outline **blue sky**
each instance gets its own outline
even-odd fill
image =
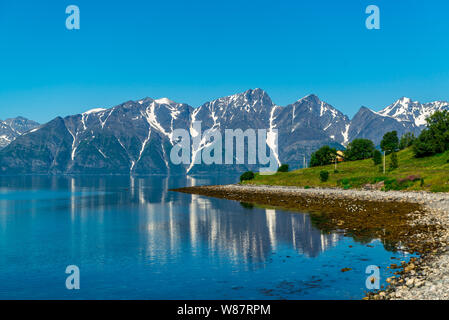
[[[96,107],[110,107],[131,99],[168,97],[173,100],[187,103],[195,107],[209,100],[258,87],[266,90],[276,104],[285,105],[313,92],[351,117],[363,105],[378,110],[404,95],[420,101],[449,100],[449,25],[447,21],[449,1],[382,0],[312,1],[289,0],[163,1],[96,1],[75,0],[69,1],[0,1],[0,119],[21,115],[44,123],[54,117],[78,113]],[[69,31],[65,27],[65,8],[72,3],[80,7],[82,29]],[[365,9],[370,3],[380,7],[381,30],[365,29]]]

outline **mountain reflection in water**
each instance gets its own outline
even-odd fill
[[[379,245],[369,253],[362,244],[357,248],[357,244],[337,233],[324,233],[314,227],[308,214],[281,210],[245,206],[238,202],[168,191],[172,188],[197,185],[235,183],[239,177],[223,177],[211,178],[176,176],[127,177],[123,176],[32,176],[10,177],[2,176],[0,180],[0,259],[0,298],[157,298],[165,299],[178,298],[234,298],[238,299],[271,298],[263,293],[271,292],[269,288],[288,281],[299,284],[311,281],[327,279],[326,290],[318,286],[310,292],[294,288],[292,295],[282,298],[331,298],[358,297],[363,293],[365,265],[387,263],[391,255]],[[71,264],[79,265],[83,275],[84,289],[76,297],[59,285],[65,281],[64,267]],[[349,265],[356,270],[359,263],[358,275],[349,279],[338,270]],[[343,288],[330,285],[343,277],[345,282],[345,294],[336,293]],[[45,291],[36,290],[36,286],[45,287]],[[244,288],[235,292],[235,288]]]

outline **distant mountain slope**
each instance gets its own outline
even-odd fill
[[[177,170],[169,160],[170,135],[175,127],[188,127],[189,116],[193,108],[184,104],[178,104],[168,100],[155,100],[148,98],[136,102],[130,101],[109,109],[94,109],[84,113],[63,118],[59,117],[42,126],[38,130],[28,132],[18,138],[0,152],[0,170],[6,172],[67,173],[158,173],[165,174],[170,173],[171,169]]]
[[[307,163],[311,153],[324,144],[328,144],[337,147],[342,148],[341,143],[344,143],[344,135],[345,129],[349,122],[349,118],[314,95],[309,95],[283,108],[279,107],[276,111],[275,118],[273,122],[279,133],[279,141],[280,159],[282,163],[296,164],[296,167],[304,162],[305,158]]]
[[[411,132],[418,134],[420,130],[415,127],[410,123],[398,121],[392,117],[388,116],[384,116],[365,107],[362,107],[352,119],[349,130],[349,140],[351,141],[358,138],[363,138],[372,140],[377,145],[379,145],[385,133],[391,131],[396,130],[399,136],[407,132]]]
[[[18,117],[16,118],[8,119],[4,121],[0,121],[0,148],[4,148],[6,146],[18,136],[25,132],[35,128],[39,126],[39,123],[22,117]]]
[[[424,127],[426,123],[425,119],[436,111],[441,110],[449,110],[449,103],[442,101],[438,101],[422,104],[417,101],[413,101],[409,98],[405,97],[404,96],[391,105],[385,108],[379,112],[380,115],[389,116],[395,119],[400,122],[408,122],[414,125],[415,127],[420,128]]]
[[[439,101],[423,104],[416,101],[412,101],[410,98],[402,97],[394,103],[388,106],[379,112],[375,112],[365,107],[361,108],[351,121],[349,132],[349,140],[351,141],[357,138],[365,138],[370,139],[378,146],[385,132],[396,130],[400,136],[407,132],[411,132],[417,135],[425,128],[426,123],[425,119],[436,111],[441,110],[449,110],[449,102]]]
[[[377,113],[363,106],[352,120],[332,106],[322,101],[315,95],[309,95],[285,107],[275,105],[263,89],[252,89],[244,92],[210,101],[197,108],[165,98],[155,100],[151,98],[126,102],[109,109],[98,108],[79,114],[55,119],[39,127],[25,119],[1,122],[7,128],[8,123],[18,123],[14,130],[20,133],[10,140],[0,152],[0,173],[103,174],[190,174],[252,170],[257,170],[261,165],[218,165],[194,164],[201,150],[208,147],[205,140],[198,145],[191,142],[190,164],[173,164],[170,158],[171,149],[176,142],[173,133],[175,129],[184,129],[195,135],[194,122],[201,122],[201,131],[220,132],[224,137],[226,129],[255,129],[278,130],[278,153],[273,154],[277,163],[288,163],[294,169],[309,161],[311,153],[324,144],[339,148],[356,138],[368,138],[379,144],[384,132],[396,130],[401,134],[410,131],[417,134],[424,128],[422,120],[436,110],[447,109],[449,104],[444,102],[422,104],[403,98]],[[274,141],[267,140],[268,146],[274,151]],[[245,157],[248,146],[245,140]]]
[[[244,131],[248,129],[269,129],[272,113],[277,108],[264,90],[256,88],[248,90],[242,93],[220,98],[206,103],[194,110],[191,116],[189,129],[192,133],[192,126],[195,121],[201,121],[201,128],[204,134],[205,130],[219,131],[224,138],[226,129],[240,129]],[[187,166],[186,172],[192,174],[213,171],[241,171],[251,169],[257,170],[258,166],[246,165],[235,165],[236,159],[234,154],[234,164],[230,165],[223,164],[217,165],[193,164],[200,151],[206,147],[207,142],[203,141],[199,146],[192,146],[192,158],[191,165]],[[245,151],[248,147],[247,142],[245,139]],[[224,142],[223,144],[223,156],[225,155]],[[278,154],[274,155],[278,158]]]

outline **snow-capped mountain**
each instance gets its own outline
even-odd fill
[[[295,164],[297,168],[299,165],[303,166],[305,161],[307,162],[312,152],[325,144],[342,148],[341,144],[344,140],[345,129],[350,119],[330,105],[320,100],[317,96],[312,94],[300,99],[294,103],[286,106],[277,108],[274,113],[274,127],[278,129],[280,161],[283,163]]]
[[[275,106],[266,92],[260,89],[248,90],[243,93],[233,95],[217,99],[204,104],[195,110],[194,115],[194,119],[200,119],[205,127],[209,128],[216,127],[230,127],[234,126],[237,128],[265,128],[270,118],[271,111]]]
[[[405,97],[402,97],[394,103],[388,106],[379,112],[379,114],[385,116],[389,116],[395,119],[400,122],[410,122],[418,128],[424,127],[426,124],[426,118],[432,114],[436,111],[441,110],[449,110],[449,102],[442,101],[438,101],[422,104],[417,101],[413,101],[409,98]]]
[[[361,107],[350,122],[348,133],[349,141],[359,138],[369,139],[373,141],[375,145],[379,145],[385,133],[391,131],[397,131],[399,136],[407,132],[419,133],[419,129],[415,128],[411,122],[399,121],[389,116],[385,116],[366,107]]]
[[[16,117],[18,118],[13,118],[2,121],[0,119],[0,148],[3,148],[13,141],[17,137],[25,132],[26,132],[39,126],[39,123],[22,117]]]
[[[190,132],[194,133],[192,126],[195,121],[201,121],[201,127],[202,131],[208,130],[219,131],[224,137],[226,129],[240,129],[244,131],[248,129],[266,129],[269,131],[274,128],[273,118],[276,109],[281,107],[276,106],[266,92],[261,89],[257,88],[248,90],[242,93],[220,98],[206,103],[199,107],[193,111],[190,120]],[[235,165],[206,166],[202,165],[194,165],[194,161],[200,150],[204,149],[207,145],[207,141],[202,141],[199,146],[192,145],[192,162],[187,168],[187,173],[196,173],[208,171],[212,168],[215,171],[235,170]],[[251,166],[244,165],[236,167],[240,170],[248,169]],[[268,146],[274,151],[274,146],[270,146],[271,142],[267,141]],[[275,156],[277,160],[279,156],[276,152]],[[245,140],[245,150],[248,144]]]
[[[197,108],[165,98],[159,99],[146,98],[136,101],[129,101],[108,109],[96,108],[77,115],[57,118],[31,130],[24,125],[22,133],[14,138],[0,153],[0,173],[94,173],[117,174],[194,174],[208,172],[235,172],[249,169],[258,170],[259,165],[229,165],[210,165],[195,162],[201,150],[209,146],[210,142],[204,139],[196,145],[193,140],[198,133],[194,123],[201,122],[201,131],[220,132],[224,138],[226,129],[265,129],[269,132],[278,130],[277,153],[273,153],[277,163],[288,163],[294,169],[309,161],[310,154],[325,144],[340,148],[356,138],[369,138],[378,145],[386,132],[396,130],[401,135],[406,132],[418,133],[424,128],[423,119],[437,110],[448,109],[448,103],[438,102],[423,104],[403,98],[377,113],[363,106],[352,120],[332,106],[312,94],[284,107],[274,104],[266,92],[261,89],[254,89],[211,101]],[[174,129],[185,129],[192,136],[190,164],[172,164],[170,153],[176,141]],[[276,141],[267,137],[267,145],[273,152]],[[248,147],[248,142],[245,138],[245,151]]]
[[[55,120],[65,126],[65,137],[72,142],[68,148],[70,152],[70,157],[65,156],[64,171],[77,173],[89,171],[94,172],[135,173],[175,173],[178,169],[170,163],[169,155],[172,145],[171,139],[174,128],[188,128],[189,117],[193,108],[185,104],[174,102],[166,98],[156,100],[147,98],[137,101],[129,101],[110,109],[93,109],[82,114]]]
[[[371,140],[377,145],[379,145],[384,133],[390,131],[396,130],[400,136],[407,132],[411,132],[417,135],[425,128],[427,118],[435,112],[441,110],[449,110],[449,102],[439,101],[422,104],[409,98],[403,97],[378,112],[372,110],[365,107],[361,108],[351,121],[349,132],[349,140],[351,141],[357,138],[366,138]]]
[[[326,136],[337,142],[342,143],[346,140],[346,128],[350,121],[348,117],[329,104],[320,100],[316,95],[311,94],[286,107],[286,112],[291,114],[291,132],[297,131],[300,127],[307,127],[311,129],[315,129],[321,131]]]

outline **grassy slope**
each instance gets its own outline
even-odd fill
[[[337,169],[339,173],[334,173],[334,165],[303,169],[285,173],[277,173],[273,175],[265,176],[261,176],[257,174],[255,179],[244,183],[251,184],[284,185],[288,186],[333,187],[359,188],[368,183],[372,183],[383,180],[402,179],[412,175],[418,175],[424,179],[424,186],[419,180],[415,182],[408,182],[400,185],[399,189],[404,190],[425,190],[435,192],[449,192],[449,152],[430,157],[418,159],[414,158],[411,148],[398,152],[399,168],[388,172],[389,156],[387,156],[387,171],[385,175],[379,170],[379,166],[375,166],[372,159],[357,161],[339,163]],[[329,180],[326,182],[320,182],[319,176],[320,170],[325,170],[329,171]]]

